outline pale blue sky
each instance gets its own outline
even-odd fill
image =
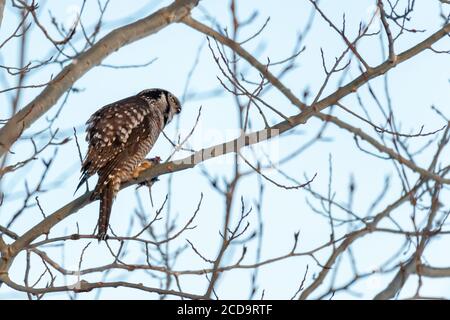
[[[202,46],[199,64],[193,75],[188,92],[205,92],[220,87],[217,77],[220,73],[205,43],[205,37],[182,24],[173,24],[158,33],[123,48],[106,59],[103,63],[118,65],[139,64],[158,58],[152,65],[136,69],[112,69],[98,66],[74,84],[83,91],[71,95],[56,124],[64,134],[71,135],[72,126],[81,127],[90,115],[101,106],[151,87],[166,88],[181,97],[198,48]],[[280,169],[301,181],[318,173],[311,188],[327,193],[329,154],[333,164],[333,187],[338,202],[345,203],[351,174],[356,177],[355,211],[363,215],[383,186],[385,175],[393,174],[392,189],[379,209],[400,195],[401,188],[392,162],[373,158],[357,149],[351,134],[329,125],[324,135],[332,141],[316,144],[300,157],[283,165]],[[418,131],[423,124],[426,132],[445,126],[445,122],[429,109],[434,104],[449,115],[449,56],[425,52],[390,71],[389,80],[395,111],[403,132]],[[303,190],[286,191],[267,183],[263,209],[264,233],[262,258],[266,259],[287,253],[291,249],[294,232],[301,230],[298,251],[305,251],[328,241],[330,232],[327,220],[313,212],[304,200],[312,197]],[[258,29],[270,15],[270,22],[260,37],[245,44],[245,48],[254,54],[261,62],[282,60],[292,54],[298,32],[307,24],[311,8],[309,1],[245,1],[238,1],[239,16],[244,20],[252,13],[257,2],[259,14],[252,26],[243,30],[239,40],[245,39]],[[223,217],[223,198],[211,188],[198,168],[173,174],[171,215],[179,214],[178,227],[192,215],[202,192],[205,199],[196,220],[197,228],[184,233],[174,244],[185,244],[187,237],[203,253],[211,259],[217,254]],[[198,108],[203,106],[199,125],[191,141],[195,149],[212,145],[233,137],[237,126],[237,117],[233,97],[224,91],[220,96],[212,98],[202,97],[186,101],[180,116],[180,131],[186,133],[194,124]],[[304,41],[306,49],[297,59],[297,67],[282,80],[299,97],[307,87],[315,96],[324,78],[319,48],[323,48],[329,66],[345,47],[345,43],[320,17],[316,17],[312,30]],[[266,298],[289,298],[296,292],[308,264],[308,279],[321,270],[312,259],[302,257],[271,264],[260,269],[258,296],[264,288]],[[58,188],[38,196],[48,215],[73,199],[73,192],[78,181],[79,161],[74,140],[60,148],[48,181],[65,180]],[[352,248],[358,259],[358,270],[370,272],[402,246],[399,238],[388,234],[378,234],[360,239]],[[342,13],[346,13],[348,38],[354,38],[360,21],[368,21],[373,10],[374,0],[322,0],[321,7],[337,25],[341,25]],[[112,1],[106,13],[104,35],[112,26],[121,25],[147,15],[170,1]],[[418,0],[411,25],[426,32],[402,37],[396,45],[397,52],[407,49],[439,28],[438,1]],[[297,129],[301,135],[283,136],[271,142],[273,160],[288,154],[317,133],[322,123],[314,119]],[[226,274],[216,289],[220,298],[248,298],[251,278],[248,271],[238,270]],[[78,222],[82,233],[91,233],[97,220],[98,204],[94,202],[52,229],[52,235],[74,233]],[[136,203],[133,188],[120,192],[114,206],[111,223],[117,233],[125,234]],[[38,178],[43,166],[36,160],[22,170],[26,177],[11,176],[2,182],[5,189],[15,193],[23,192],[25,179],[32,185]],[[42,18],[48,20],[47,9],[69,22],[80,1],[49,0],[41,4]],[[256,174],[243,179],[238,188],[233,219],[239,216],[239,196],[243,197],[247,207],[253,206],[258,194]],[[43,37],[38,29],[34,27],[27,58],[44,60],[55,53],[52,47]],[[430,245],[425,257],[437,266],[449,266],[448,237],[442,237]],[[200,5],[222,25],[230,26],[229,1],[203,0]],[[112,259],[105,245],[93,241],[85,255],[83,268],[107,263]],[[373,67],[381,62],[380,41],[375,37],[361,41],[359,51]],[[363,282],[355,288],[365,298],[371,298],[392,278],[391,274]],[[80,253],[86,241],[66,242],[65,267],[76,270]],[[214,176],[231,175],[230,156],[205,162],[205,168]],[[435,296],[450,296],[448,279],[426,280],[423,292]],[[277,92],[272,89],[264,98],[287,115],[295,114],[297,109]],[[156,295],[126,289],[102,291],[101,298],[157,298]],[[204,262],[189,248],[181,256],[176,266],[179,270],[205,267]],[[41,219],[38,208],[32,208],[14,224],[13,230],[19,234]],[[108,280],[123,279],[157,285],[145,272],[119,272],[112,273]],[[0,36],[0,42],[16,27],[17,18],[8,1]],[[182,288],[202,294],[207,284],[205,277],[182,277]],[[359,91],[375,123],[382,124],[384,120],[364,86]],[[1,64],[17,65],[17,42],[8,44],[0,53]],[[82,20],[85,26],[91,27],[98,15],[96,1],[88,1]],[[167,175],[152,189],[156,208],[163,202],[167,188]],[[21,200],[10,200],[3,205],[0,212],[0,224],[7,222],[12,211],[21,205]],[[59,65],[54,66],[29,78],[30,83],[44,82],[59,71]],[[171,152],[169,144],[162,136],[150,154],[166,158]],[[31,150],[28,142],[16,144],[13,148],[16,154],[11,160],[20,159]],[[19,281],[23,278],[24,256],[16,260],[11,276]],[[333,110],[342,118],[376,136],[375,132],[355,118]],[[0,298],[24,298],[25,294],[18,294],[3,285],[0,289]],[[143,255],[138,246],[130,247],[129,262],[142,262]],[[345,260],[339,274],[340,283],[345,283],[349,275],[349,263]],[[21,102],[21,107],[38,94],[41,89],[28,89]],[[345,105],[362,114],[353,95],[342,100]],[[382,91],[383,81],[381,77],[370,82],[386,103]],[[240,256],[240,247],[225,256],[224,263],[235,261]],[[254,261],[256,242],[248,244],[247,263]],[[45,119],[40,119],[25,134],[31,134],[46,126]],[[398,211],[399,222],[409,227],[409,210],[404,212]],[[334,77],[323,94],[334,92],[339,77]],[[357,64],[353,65],[345,83],[358,75]],[[62,248],[48,249],[49,255],[59,259]],[[257,228],[257,215],[255,210],[248,219],[252,227]],[[415,291],[410,281],[401,296],[406,297]],[[449,50],[450,42],[448,38],[439,42],[437,47]],[[267,112],[270,123],[280,122],[280,117]],[[146,206],[150,208],[148,192],[140,191]],[[430,162],[429,153],[419,159],[424,167]],[[10,94],[2,94],[0,100],[2,106],[10,100]],[[166,131],[172,138],[175,133],[175,120]],[[83,133],[79,132],[83,154],[87,148]],[[422,146],[429,138],[416,138],[412,143]],[[268,172],[273,179],[290,184],[273,172]],[[326,250],[317,256],[322,262],[331,251]],[[262,124],[255,114],[253,126],[258,129]],[[84,278],[93,281],[101,279],[98,273]],[[201,10],[194,8],[194,17],[203,18]],[[46,298],[65,298],[66,294],[52,294]],[[94,297],[95,291],[79,296],[86,299]],[[250,70],[249,77],[257,78],[257,73]],[[2,107],[0,118],[8,117]],[[1,72],[2,86],[7,72]],[[53,152],[46,152],[42,158],[49,158]],[[54,115],[56,106],[47,115]],[[352,297],[344,294],[335,298]]]

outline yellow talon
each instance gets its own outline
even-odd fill
[[[141,173],[142,172],[150,168],[156,164],[160,163],[161,159],[158,157],[154,157],[156,158],[148,159],[144,159],[134,170],[132,174],[133,178],[138,178]]]
[[[144,171],[152,166],[152,164],[149,160],[145,160],[137,166],[134,170],[132,176],[134,177],[132,178],[137,178],[140,174],[143,170]]]

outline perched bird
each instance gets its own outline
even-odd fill
[[[92,175],[98,173],[98,181],[90,200],[100,199],[100,206],[98,224],[98,236],[101,241],[106,238],[113,201],[122,183],[137,177],[140,172],[154,165],[156,161],[146,160],[145,158],[152,148],[163,129],[172,119],[174,115],[180,113],[181,107],[179,100],[171,93],[162,89],[147,89],[135,95],[102,107],[90,117],[86,124],[86,140],[89,144],[88,151],[82,165],[80,182],[77,189]]]

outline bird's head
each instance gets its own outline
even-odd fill
[[[141,91],[138,95],[142,97],[148,101],[155,101],[156,105],[161,111],[164,117],[164,124],[167,125],[172,119],[174,115],[181,112],[181,105],[179,99],[169,91],[162,89],[156,88],[154,89],[149,89]]]

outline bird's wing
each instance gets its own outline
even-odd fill
[[[90,145],[81,172],[91,175],[96,172],[106,164],[116,157],[124,148],[129,140],[132,131],[141,123],[144,116],[150,111],[150,107],[146,101],[138,97],[133,96],[116,102],[103,107],[92,115],[87,122],[87,132],[86,139]]]

